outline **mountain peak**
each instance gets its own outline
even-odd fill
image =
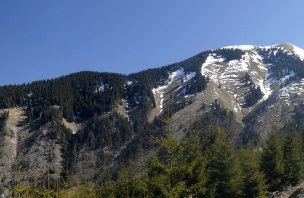
[[[222,49],[235,49],[246,50],[244,51],[248,50],[251,50],[255,48],[257,46],[251,45],[235,45],[231,46],[227,46]]]
[[[254,50],[258,48],[265,49],[274,49],[279,48],[285,51],[286,52],[290,52],[299,58],[303,61],[304,61],[304,51],[303,49],[296,46],[292,44],[288,43],[280,43],[282,44],[277,44],[269,46],[264,46],[246,45],[236,45],[228,46],[218,49],[236,49],[244,51],[250,51]]]
[[[302,60],[303,62],[304,58],[304,51],[303,49],[296,46],[292,44],[288,43],[282,43],[280,44],[269,46],[264,47],[267,48],[280,48],[287,51],[292,53]]]
[[[295,46],[289,43],[280,43],[282,44],[273,45],[276,47],[280,47],[285,49],[289,51],[293,51]]]
[[[294,45],[292,45],[293,49],[293,53],[299,57],[303,62],[304,59],[304,50],[303,49],[298,47]]]

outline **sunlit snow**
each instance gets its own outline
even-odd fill
[[[253,45],[236,45],[232,46],[228,46],[223,48],[226,49],[234,49],[247,50],[251,50],[255,48],[255,46]]]
[[[304,59],[304,50],[298,47],[293,45],[293,51],[295,54],[296,55],[303,61]]]
[[[152,91],[154,95],[154,98],[156,98],[156,94],[159,93],[160,97],[160,104],[155,104],[158,105],[159,105],[160,110],[160,114],[163,111],[164,99],[165,90],[167,89],[170,84],[171,84],[176,80],[182,79],[184,83],[192,79],[196,74],[197,73],[193,72],[186,73],[183,68],[180,68],[180,69],[170,73],[167,82],[163,85],[156,88],[153,88]]]
[[[270,85],[266,83],[265,84],[263,79],[262,78],[259,83],[260,88],[263,94],[263,99],[261,100],[265,100],[268,99],[271,94],[272,90],[271,92]]]
[[[225,47],[231,49],[241,49],[245,51],[244,55],[239,59],[226,62],[224,57],[219,56],[214,53],[210,53],[206,60],[202,65],[201,74],[206,76],[212,81],[233,96],[237,102],[233,102],[234,104],[234,111],[239,112],[241,109],[240,103],[244,97],[244,93],[237,90],[244,86],[243,82],[240,80],[244,78],[246,71],[250,75],[253,82],[256,86],[260,86],[260,88],[263,94],[263,97],[261,101],[265,100],[271,95],[272,91],[269,84],[265,83],[267,75],[268,65],[263,64],[263,59],[256,51],[254,46],[245,45],[243,46],[231,46]]]

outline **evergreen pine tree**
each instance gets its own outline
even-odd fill
[[[212,150],[210,154],[210,160],[207,165],[207,172],[208,176],[207,187],[207,197],[239,197],[241,194],[241,189],[240,184],[241,186],[240,170],[236,160],[236,156],[235,156],[227,134],[220,130],[218,130],[217,136],[215,142],[212,147]]]
[[[197,144],[197,140],[193,138],[189,138],[183,141],[182,148],[183,150],[181,154],[180,165],[181,171],[181,175],[185,176],[186,187],[186,191],[187,195],[191,195],[194,197],[205,197],[206,195],[206,185],[207,179],[206,168],[207,160],[203,153],[202,153],[200,145]]]
[[[277,190],[282,184],[283,168],[283,158],[282,147],[280,138],[275,130],[273,130],[270,134],[265,146],[263,148],[261,163],[260,167],[262,172],[265,174],[266,178],[266,182],[269,188],[267,188],[271,191]]]
[[[181,152],[179,142],[169,135],[167,137],[157,142],[159,143],[160,149],[158,153],[154,153],[152,159],[149,163],[147,167],[148,176],[149,180],[149,185],[152,190],[153,196],[158,197],[166,197],[171,198],[178,197],[181,193],[185,191],[185,181],[182,180],[182,178],[179,178],[180,168],[180,164],[179,160],[181,155],[180,154]]]
[[[243,185],[242,190],[242,196],[245,198],[264,198],[268,197],[267,194],[267,187],[265,179],[265,175],[261,172],[259,168],[260,158],[260,154],[258,150],[256,150],[249,148],[251,149],[244,149],[239,152],[240,161],[242,170]]]
[[[284,184],[289,185],[289,184],[294,185],[298,183],[300,179],[301,166],[300,149],[300,142],[299,142],[297,137],[293,137],[296,135],[294,134],[292,135],[290,134],[285,137],[284,141],[283,154],[283,167],[284,167],[283,171],[284,175],[283,179]]]

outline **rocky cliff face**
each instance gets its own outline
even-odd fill
[[[240,130],[244,134],[255,133],[261,140],[265,140],[269,131],[274,127],[281,128],[290,120],[292,120],[295,110],[294,108],[302,103],[303,99],[303,77],[302,73],[304,68],[303,59],[304,55],[304,51],[295,46],[288,44],[277,45],[264,47],[246,45],[240,46],[231,46],[213,50],[207,52],[204,59],[201,64],[200,73],[184,73],[182,68],[170,73],[169,77],[165,85],[153,89],[154,96],[157,100],[157,108],[160,113],[167,104],[172,102],[172,96],[182,96],[187,99],[191,99],[191,103],[173,115],[173,120],[176,120],[173,127],[180,138],[184,136],[183,132],[199,117],[208,111],[200,109],[202,105],[209,107],[216,100],[229,110],[233,112],[237,121],[241,125]],[[188,84],[184,79],[192,78],[196,75],[202,75],[209,79],[206,89],[200,92],[193,94],[185,94]]]

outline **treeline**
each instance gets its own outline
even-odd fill
[[[140,114],[134,118],[135,123],[139,123],[144,116],[155,104],[152,88],[158,86],[166,81],[170,72],[180,68],[179,64],[174,64],[168,66],[144,71],[126,76],[118,74],[91,72],[80,72],[54,79],[38,81],[31,83],[19,85],[0,86],[0,107],[1,109],[19,106],[27,106],[27,116],[29,122],[41,118],[41,114],[47,114],[49,107],[60,107],[61,115],[69,121],[81,120],[85,120],[92,117],[96,113],[100,115],[106,112],[113,111],[122,98],[129,100],[130,109],[139,105]],[[208,81],[206,78],[198,74],[193,78],[187,94],[193,94],[204,90]],[[133,83],[128,85],[128,81]],[[189,66],[185,63],[184,67]],[[137,117],[140,120],[136,121]]]
[[[6,86],[0,87],[0,108],[5,108],[19,106],[28,106],[28,113],[29,121],[39,118],[42,111],[44,111],[50,106],[56,105],[60,106],[63,116],[70,121],[74,121],[76,115],[83,118],[88,118],[93,116],[95,112],[101,113],[103,112],[112,110],[115,105],[117,100],[122,98],[124,87],[124,78],[122,75],[106,73],[88,72],[81,72],[50,80],[39,81],[28,84]]]
[[[223,49],[219,49],[215,50],[216,55],[223,57],[225,60],[225,62],[228,62],[234,60],[240,60],[245,53],[243,50],[237,49],[221,48]]]

